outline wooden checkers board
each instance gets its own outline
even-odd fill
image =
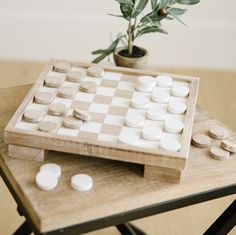
[[[5,141],[9,146],[9,155],[14,157],[18,154],[23,158],[31,158],[42,161],[46,150],[52,150],[117,160],[142,164],[146,166],[155,166],[179,170],[184,169],[189,153],[192,130],[198,87],[198,78],[178,75],[167,75],[174,79],[170,87],[156,87],[169,94],[169,101],[165,104],[152,101],[152,91],[146,92],[141,92],[136,90],[137,81],[142,76],[151,76],[156,79],[159,74],[154,71],[145,71],[114,67],[100,66],[104,69],[104,73],[100,77],[96,74],[93,76],[86,70],[94,64],[78,63],[71,62],[69,67],[61,63],[56,70],[54,66],[57,60],[52,60],[46,67],[14,115],[5,129]],[[64,118],[73,115],[74,108],[86,111],[91,115],[91,120],[83,123],[76,128],[68,128],[63,125]],[[142,137],[142,132],[144,127],[157,127],[161,129],[160,138],[157,140],[147,140]],[[179,133],[173,133],[168,131],[164,128],[164,124],[167,119],[176,120],[183,122],[183,130]],[[142,116],[144,120],[142,127],[130,127],[125,124],[125,119],[127,115]],[[149,100],[148,108],[144,109],[133,108],[130,101],[135,97],[144,97]],[[170,151],[163,149],[160,145],[162,139],[172,140],[176,141],[180,144],[180,148],[176,151]],[[181,103],[186,105],[186,111],[182,114],[175,114],[167,110],[171,102]],[[57,103],[66,105],[66,112],[61,116],[54,116],[49,110],[49,106]],[[146,116],[149,109],[160,110],[164,113],[165,118],[159,121],[151,120]],[[92,82],[97,84],[97,89],[89,93],[80,90],[80,82]],[[188,95],[184,98],[173,95],[172,89],[177,86],[186,87],[189,91]],[[54,128],[47,123],[54,132],[45,132],[39,130],[39,118],[45,122],[56,123],[56,128]],[[118,140],[120,135],[135,136],[138,141],[133,145],[122,143]],[[79,71],[85,75],[83,81],[80,78],[74,81],[67,79],[67,74],[73,71]],[[34,114],[38,119],[34,122],[29,122],[24,119],[25,111],[39,110]],[[71,90],[76,92],[67,98],[61,97],[59,91],[68,92],[61,87],[71,87]],[[56,88],[51,87],[51,83],[55,83],[52,78],[55,78]],[[41,99],[43,104],[38,104],[36,98]],[[51,82],[48,86],[44,81],[48,79]],[[43,97],[42,93],[48,94]],[[40,91],[40,95],[36,96]]]

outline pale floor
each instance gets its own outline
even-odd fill
[[[139,220],[133,222],[135,224],[151,235],[186,235],[195,235],[202,234],[208,227],[223,211],[235,198],[235,194],[219,199],[176,210]],[[177,69],[162,69],[159,71],[163,71],[199,76],[201,79],[199,94],[198,103],[212,114],[223,122],[236,132],[236,107],[235,103],[236,97],[236,72],[212,71]],[[18,86],[17,85],[32,83],[43,68],[44,64],[38,63],[0,61],[0,87]],[[12,197],[1,178],[0,179],[0,235],[9,235],[25,220],[16,213],[16,205]],[[91,233],[88,235],[114,235],[119,234],[115,228],[112,227]],[[236,228],[230,232],[230,235],[236,234]]]

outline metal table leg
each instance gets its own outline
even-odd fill
[[[145,233],[141,230],[135,226],[129,223],[124,223],[126,224],[121,224],[116,226],[119,231],[122,235],[146,235],[146,233]]]
[[[228,233],[236,224],[236,199],[218,218],[208,229],[204,234],[205,235],[213,235],[211,234],[218,235],[223,235],[228,234]]]
[[[32,230],[30,226],[26,220],[13,234],[14,235],[30,235],[32,232]]]

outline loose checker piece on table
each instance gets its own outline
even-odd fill
[[[214,125],[209,128],[208,135],[200,133],[198,134],[193,135],[192,140],[192,144],[197,147],[200,148],[206,148],[210,147],[208,152],[211,157],[217,160],[226,160],[230,157],[231,153],[236,153],[236,143],[235,143],[227,138],[229,138],[229,134],[227,130],[223,127]],[[211,139],[211,137],[214,141],[214,144]]]
[[[197,93],[198,79],[178,76],[177,78],[166,75],[151,75],[141,71],[111,68],[92,65],[76,65],[63,61],[53,61],[41,77],[31,93],[28,100],[24,103],[21,114],[15,120],[13,130],[23,130],[29,133],[37,133],[36,138],[48,135],[48,139],[54,141],[63,137],[68,145],[67,137],[72,143],[87,142],[100,148],[108,149],[107,153],[103,155],[98,150],[90,155],[109,158],[109,154],[115,154],[111,159],[123,160],[120,151],[128,151],[135,157],[126,161],[135,162],[148,165],[149,161],[144,158],[140,160],[135,159],[137,153],[150,155],[151,157],[160,156],[174,156],[173,161],[178,157],[184,162],[175,169],[183,169],[187,158],[191,133]],[[159,158],[155,158],[150,164],[158,165]],[[8,139],[10,145],[15,142]],[[45,149],[50,149],[45,142]],[[70,152],[69,148],[61,151]],[[84,154],[78,149],[78,154]],[[40,148],[36,146],[26,145],[31,147]],[[168,159],[165,166],[168,166]]]
[[[35,179],[36,185],[41,189],[45,191],[49,191],[54,189],[58,186],[60,178],[62,174],[62,172],[61,168],[58,164],[52,163],[48,163],[41,166],[39,172],[37,172]],[[93,178],[90,176],[86,174],[77,174],[71,177],[71,188],[77,191],[84,192],[91,190],[93,186]]]

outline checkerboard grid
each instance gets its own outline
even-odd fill
[[[111,109],[117,109],[117,113],[119,113],[119,109],[122,109],[126,111],[122,114],[124,115],[119,115],[112,113],[108,113],[105,120],[105,124],[111,125],[110,126],[110,128],[114,128],[116,133],[117,134],[111,135],[110,133],[106,134],[102,133],[98,135],[98,140],[117,144],[118,142],[118,137],[122,131],[123,127],[127,128],[129,127],[125,127],[124,120],[127,113],[130,108],[130,102],[133,95],[133,93],[135,89],[135,85],[137,77],[137,76],[127,76],[123,74],[117,87],[115,95],[113,97],[110,107],[109,111],[111,111]]]
[[[109,114],[110,107],[113,107],[112,102],[115,96],[117,95],[115,95],[117,88],[119,84],[118,74],[116,74],[116,76],[111,79],[112,83],[110,82],[109,84],[109,80],[107,76],[105,76],[105,80],[102,81],[102,86],[98,89],[90,107],[90,111],[92,108],[92,111],[96,112],[96,107],[98,111],[99,109],[99,113],[103,112],[104,116],[104,120],[100,123],[102,124],[101,129],[97,136],[96,140],[101,141],[117,143],[117,137],[119,134],[121,127],[121,125],[114,125],[114,123],[111,123],[107,122],[107,117],[111,116],[114,118],[122,118],[122,116],[114,115]],[[102,98],[107,100],[106,105],[105,103],[100,101]],[[116,134],[113,134],[114,130],[116,130]],[[114,74],[112,73],[108,73],[112,75]]]
[[[113,99],[121,98],[129,100],[131,100],[131,98],[117,97],[115,96],[115,92],[118,90],[128,92],[136,92],[135,89],[135,85],[132,86],[131,78],[132,79],[134,79],[133,82],[134,85],[135,77],[137,76],[129,76],[128,79],[123,75],[118,80],[118,75],[115,80],[112,80],[117,82],[117,86],[114,93],[114,95],[111,101],[111,103]],[[113,135],[105,134],[99,131],[98,131],[96,139],[109,142],[113,142],[117,143],[117,136],[119,135]],[[58,134],[64,134],[66,135],[78,137],[80,132],[81,132],[81,128],[77,130],[69,130],[61,126],[58,130]],[[148,146],[151,148],[155,146],[156,148],[158,145],[159,141],[147,141],[142,139],[141,136],[141,130],[139,130],[140,140],[141,141],[139,145],[142,147]],[[169,91],[173,100],[183,102],[187,102],[187,98],[181,98],[172,96],[171,92],[171,88],[169,88]],[[69,83],[65,81],[62,86],[69,86],[73,87],[74,84]],[[75,102],[76,95],[71,99],[72,101],[71,105],[67,105],[71,107],[74,100]],[[182,83],[176,82],[178,83],[173,82],[172,87],[177,84],[179,84],[183,85]],[[101,130],[103,125],[107,123],[104,122],[100,125],[101,129],[97,128],[97,130]],[[166,133],[163,130],[164,136],[169,135],[170,137],[171,133]],[[109,108],[106,113],[104,113],[105,119],[109,112]],[[53,102],[57,101],[58,97],[56,96],[55,95]],[[175,140],[176,139],[180,139],[179,136],[174,135]],[[123,128],[130,128],[125,126],[121,127],[120,132],[121,132]],[[129,106],[125,108],[127,108],[127,113],[130,108]],[[90,101],[90,107],[93,103],[93,101]],[[95,99],[96,95],[96,93],[93,98],[93,100]],[[87,132],[88,136],[91,132]],[[152,101],[151,101],[150,103],[156,103]],[[113,106],[110,103],[109,106]],[[55,74],[53,71],[53,75],[56,75]],[[50,75],[52,75],[51,71]],[[48,87],[42,86],[46,88]],[[61,133],[60,133],[60,129],[61,129]],[[186,85],[186,83],[183,84]],[[91,79],[90,77],[89,80]],[[71,113],[71,108],[70,111]],[[46,113],[45,116],[47,115]]]

